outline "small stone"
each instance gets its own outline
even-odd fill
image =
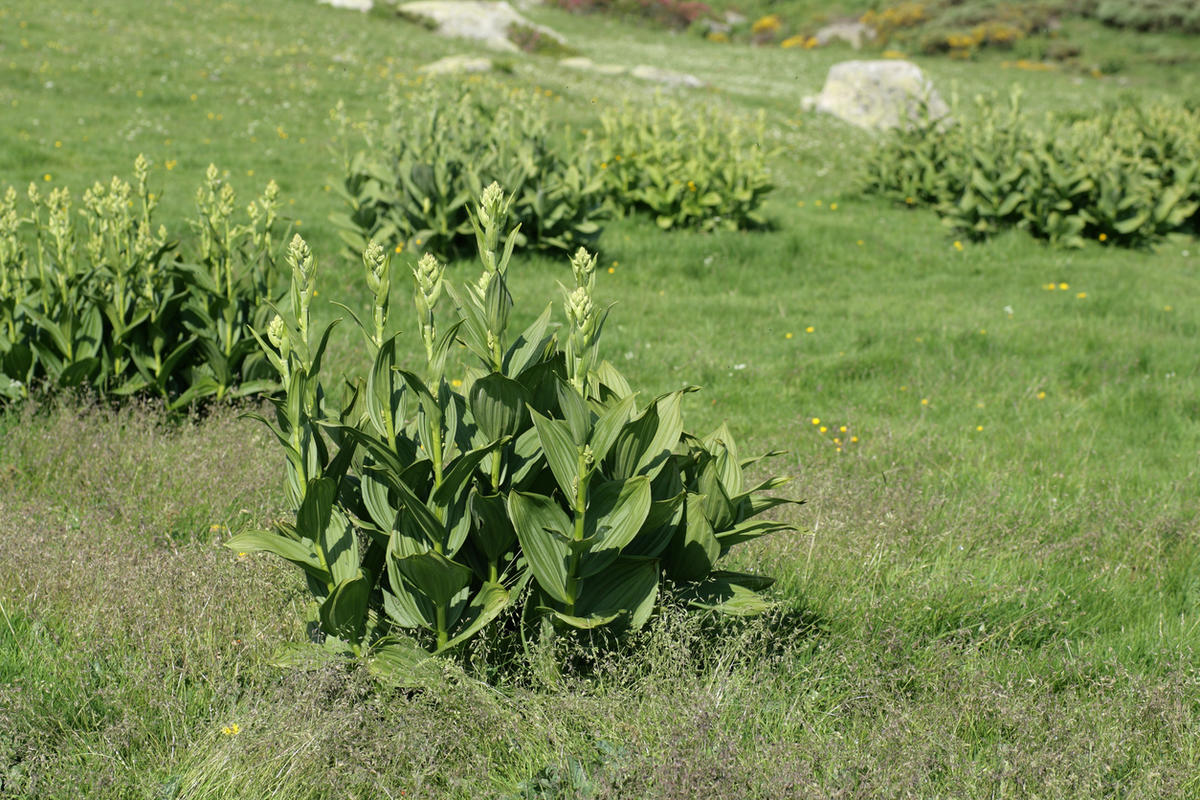
[[[645,65],[636,65],[629,71],[633,77],[666,85],[690,88],[701,88],[705,86],[704,82],[695,76],[686,73]]]
[[[436,75],[474,73],[490,71],[493,67],[492,61],[487,58],[462,55],[446,57],[418,68],[418,71],[428,75]]]
[[[571,57],[560,60],[558,64],[566,68],[599,73],[609,75],[620,75],[628,72],[628,68],[622,65],[612,64],[598,64],[590,59],[585,57]]]

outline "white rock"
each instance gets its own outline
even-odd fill
[[[565,38],[551,29],[534,23],[521,15],[507,2],[489,2],[485,0],[419,0],[398,5],[396,10],[403,16],[430,21],[436,32],[443,35],[480,40],[490,47],[511,52],[519,49],[510,41],[508,36],[510,27],[516,25],[534,29],[562,44],[566,44]]]
[[[705,86],[704,82],[691,74],[645,65],[637,65],[630,70],[630,74],[634,77],[644,80],[656,82],[672,86],[678,86],[690,88],[701,88]]]
[[[844,21],[830,24],[822,28],[815,34],[815,38],[820,46],[825,46],[835,41],[843,41],[849,44],[856,50],[861,49],[864,42],[875,40],[876,33],[873,28],[861,22],[855,21]]]
[[[609,75],[617,75],[624,74],[629,71],[626,66],[614,64],[599,64],[586,57],[572,57],[563,59],[557,63],[561,66],[571,69],[594,72]]]
[[[373,0],[318,0],[319,3],[329,5],[335,8],[341,8],[361,11],[366,12],[371,10],[373,6]]]
[[[821,94],[814,98],[805,98],[801,106],[807,110],[817,110],[832,114],[846,121],[867,129],[882,130],[911,124],[918,119],[921,102],[927,103],[929,114],[936,120],[948,115],[949,108],[916,64],[901,60],[843,61],[831,68]]]
[[[493,66],[491,59],[464,55],[446,57],[418,68],[418,71],[430,75],[435,75],[469,73],[485,72],[491,70]]]

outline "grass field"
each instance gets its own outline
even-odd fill
[[[778,148],[769,232],[666,235],[639,217],[610,223],[601,238],[600,298],[614,303],[604,351],[646,395],[696,383],[683,408],[689,429],[705,433],[726,419],[746,450],[787,449],[773,468],[796,476],[785,492],[808,503],[787,514],[809,533],[765,539],[736,552],[735,566],[777,576],[775,613],[745,625],[660,617],[627,651],[603,658],[589,675],[560,674],[549,651],[447,667],[444,691],[389,693],[357,670],[280,671],[269,663],[282,642],[303,640],[301,578],[266,556],[240,558],[218,544],[285,512],[282,460],[264,429],[223,407],[201,417],[169,418],[150,406],[110,410],[54,399],[0,412],[0,797],[43,798],[510,798],[1096,798],[1200,797],[1200,507],[1200,241],[1167,242],[1154,251],[1052,249],[1018,232],[958,248],[932,212],[901,209],[857,193],[852,175],[871,137],[798,109],[848,49],[801,50],[720,45],[608,19],[532,10],[594,61],[653,64],[693,72],[712,86],[679,98],[742,112],[764,109]],[[83,187],[128,171],[139,152],[152,159],[164,220],[183,218],[205,167],[215,162],[246,199],[272,177],[320,262],[320,315],[336,316],[328,298],[365,308],[359,264],[341,249],[328,216],[340,210],[329,111],[341,98],[352,114],[383,113],[386,87],[424,63],[467,48],[397,21],[290,0],[237,3],[18,0],[0,11],[0,184]],[[1116,101],[1200,102],[1187,66],[1135,59],[1118,78],[1003,69],[998,55],[972,62],[918,61],[940,88],[966,97],[1022,83],[1030,110],[1097,109]],[[647,84],[553,69],[552,62],[519,55],[506,81],[552,90],[564,119],[584,126],[607,104],[654,99]],[[539,313],[569,274],[564,258],[519,255],[509,272],[521,324]],[[1194,48],[1195,38],[1122,34],[1080,21],[1076,37],[1122,53]],[[332,342],[336,364],[358,365],[356,340],[343,330]]]

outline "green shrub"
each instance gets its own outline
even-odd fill
[[[469,211],[485,186],[496,180],[512,190],[514,215],[522,227],[516,246],[565,250],[592,243],[599,234],[604,213],[604,191],[590,156],[570,130],[549,125],[548,98],[538,91],[512,89],[501,83],[476,79],[461,83],[425,82],[393,94],[388,106],[388,121],[380,126],[357,125],[365,134],[363,149],[350,152],[347,140],[350,128],[342,117],[343,196],[350,212],[332,217],[352,249],[359,253],[372,240],[390,248],[420,248],[444,258],[458,257],[474,245]]]
[[[1019,227],[1059,245],[1078,247],[1087,239],[1128,246],[1144,246],[1173,233],[1195,234],[1200,218],[1200,113],[1174,106],[1157,105],[1144,109],[1124,107],[1081,119],[1051,117],[1042,129],[1021,112],[1017,91],[1007,104],[978,97],[976,117],[970,124],[951,125],[929,121],[909,131],[898,131],[866,160],[864,188],[913,205],[935,206],[947,224],[963,235],[984,238],[1008,227]]]
[[[1186,33],[1200,33],[1200,6],[1192,0],[1083,0],[1077,4],[1084,13],[1112,26],[1147,31],[1174,31]]]
[[[710,108],[706,116],[686,110],[681,105],[660,103],[650,110],[630,107],[603,114],[601,120],[603,134],[597,145],[605,156],[601,164],[610,201],[618,213],[649,212],[663,229],[684,228],[738,230],[767,224],[760,210],[766,194],[772,189],[762,114],[753,126],[735,117],[713,117]]]
[[[236,197],[231,187],[220,180],[215,166],[209,167],[204,184],[197,191],[191,250],[181,252],[164,227],[154,228],[155,195],[148,191],[148,163],[139,155],[133,185],[116,177],[107,185],[97,183],[83,193],[82,208],[75,210],[69,189],[55,188],[44,194],[32,183],[27,193],[29,204],[25,211],[11,186],[0,201],[0,399],[24,398],[39,382],[62,388],[86,386],[108,397],[151,392],[178,408],[209,397],[219,399],[277,390],[275,376],[247,331],[266,320],[274,286],[278,189],[272,181],[258,200],[248,206],[245,222],[235,222]]]
[[[415,270],[417,320],[426,362],[423,376],[401,368],[398,337],[389,332],[389,257],[373,242],[364,253],[367,283],[376,301],[372,320],[359,324],[375,362],[370,374],[355,381],[349,401],[329,409],[320,366],[328,335],[309,331],[308,306],[315,269],[312,255],[298,236],[291,247],[293,313],[275,319],[259,338],[287,389],[272,426],[287,456],[287,475],[296,518],[275,530],[241,534],[226,544],[237,551],[269,551],[303,568],[314,598],[310,620],[325,649],[369,656],[372,668],[408,682],[427,653],[445,653],[482,631],[512,607],[525,635],[550,629],[624,631],[642,627],[654,611],[664,585],[692,608],[736,614],[757,614],[767,603],[758,593],[771,579],[717,570],[717,562],[732,546],[791,526],[752,518],[787,501],[760,495],[784,482],[776,477],[750,487],[743,471],[759,459],[742,460],[725,426],[702,438],[685,433],[679,408],[685,388],[642,402],[597,348],[607,312],[594,304],[595,257],[580,249],[571,260],[574,288],[564,290],[565,325],[555,331],[550,307],[516,337],[507,329],[512,303],[507,286],[507,265],[519,234],[515,228],[502,240],[511,204],[494,184],[485,191],[473,222],[483,273],[478,281],[455,289],[434,257],[426,253]],[[460,343],[477,362],[460,382],[447,380],[447,356]],[[444,297],[454,308],[437,308]]]

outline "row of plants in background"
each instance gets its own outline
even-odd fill
[[[149,164],[141,155],[135,162],[133,184],[115,177],[107,185],[97,183],[83,193],[81,207],[76,208],[68,188],[54,188],[44,193],[31,183],[25,205],[11,186],[0,200],[0,398],[15,401],[40,384],[63,388],[87,386],[104,396],[157,395],[176,408],[209,398],[237,397],[277,390],[276,377],[247,330],[269,318],[267,303],[275,299],[279,189],[272,181],[237,221],[235,192],[211,165],[196,195],[196,212],[186,250],[153,220],[158,198],[148,190]]]
[[[394,250],[420,248],[447,260],[464,254],[474,243],[469,211],[485,186],[494,181],[511,188],[513,218],[521,225],[515,246],[569,251],[594,243],[605,217],[637,211],[651,214],[663,228],[750,228],[764,224],[760,207],[771,188],[761,115],[756,125],[733,118],[708,119],[660,98],[654,109],[628,107],[604,114],[600,131],[574,131],[548,124],[549,99],[543,92],[510,88],[499,82],[477,79],[464,83],[423,82],[393,96],[386,123],[351,123],[338,111],[343,178],[340,190],[349,211],[333,217],[349,246],[359,252],[371,240]],[[350,150],[349,138],[355,130],[363,133],[363,149]]]
[[[374,242],[363,253],[367,285],[374,299],[372,318],[357,321],[374,361],[369,374],[354,380],[346,402],[330,404],[321,362],[329,333],[310,330],[308,307],[315,275],[315,259],[298,236],[291,246],[293,313],[285,312],[257,335],[287,390],[271,426],[284,450],[295,520],[270,531],[244,532],[226,543],[233,550],[272,552],[303,569],[313,596],[310,621],[321,650],[366,656],[373,670],[410,682],[427,655],[448,652],[485,630],[519,632],[526,639],[579,629],[615,635],[642,627],[666,596],[699,609],[750,615],[765,609],[768,578],[718,570],[717,562],[735,545],[791,526],[753,518],[788,501],[762,495],[785,481],[773,477],[751,487],[743,470],[760,459],[742,459],[725,426],[702,438],[685,433],[679,405],[687,388],[642,401],[612,364],[600,358],[599,341],[607,313],[594,298],[596,259],[581,248],[571,259],[572,287],[563,289],[566,324],[554,325],[551,304],[529,327],[514,336],[506,270],[520,232],[505,225],[516,202],[491,185],[471,220],[483,269],[478,281],[456,288],[433,255],[425,254],[414,270],[416,319],[424,363],[422,375],[404,368],[399,336],[391,329],[389,254]],[[460,345],[473,363],[454,367],[448,358]],[[448,379],[449,368],[464,370],[462,379]]]
[[[1059,245],[1078,247],[1087,239],[1127,246],[1144,246],[1171,234],[1196,234],[1200,229],[1200,112],[1177,106],[1119,107],[1083,117],[1050,116],[1042,127],[1021,111],[1019,93],[1015,88],[1009,101],[978,97],[972,121],[958,124],[928,120],[910,129],[897,131],[865,160],[864,188],[907,204],[935,207],[948,225],[963,235],[981,238],[1015,226]]]

